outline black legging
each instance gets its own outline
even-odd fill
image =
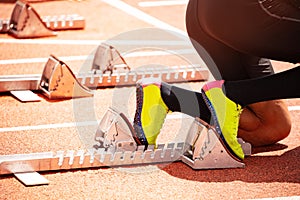
[[[264,1],[254,0],[190,0],[187,10],[186,17],[187,31],[195,48],[206,64],[216,79],[225,79],[225,90],[228,97],[244,106],[257,102],[268,100],[286,98],[295,98],[300,97],[300,67],[279,74],[273,75],[273,69],[268,59],[261,58],[263,57],[290,62],[300,62],[300,0],[268,0]],[[200,93],[187,90],[166,84],[162,84],[162,97],[169,108],[173,111],[178,111],[195,117],[199,117],[209,123],[210,117],[210,113],[204,102]]]
[[[287,0],[274,0],[270,1],[248,0],[190,0],[186,14],[186,24],[188,33],[194,46],[216,79],[235,80],[241,80],[269,75],[273,73],[273,69],[269,62],[265,58],[290,62],[295,63],[300,61],[300,8],[291,3]],[[289,0],[292,1],[299,2],[299,0]]]

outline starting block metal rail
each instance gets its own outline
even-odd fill
[[[147,77],[155,77],[160,78],[164,81],[169,83],[207,80],[209,75],[208,70],[198,66],[189,65],[187,66],[176,66],[164,68],[148,68],[141,70],[130,70],[130,68],[116,49],[109,45],[103,44],[97,48],[91,69],[85,73],[79,73],[75,75],[67,64],[55,57],[51,55],[45,65],[42,75],[24,75],[0,76],[0,92],[22,91],[26,90],[31,91],[41,91],[47,97],[50,99],[61,99],[68,98],[89,97],[93,95],[92,89],[110,87],[128,86],[135,85],[137,80]]]
[[[0,33],[6,33],[10,34],[16,38],[28,38],[45,37],[58,35],[55,31],[65,30],[69,30],[84,29],[85,25],[85,18],[76,14],[67,15],[51,16],[45,16],[41,17],[35,10],[34,8],[27,3],[19,0],[16,3],[12,13],[10,19],[6,19],[0,20]]]
[[[132,134],[133,128],[129,122],[125,115],[110,107],[99,124],[98,129],[95,135],[93,148],[85,150],[48,152],[25,154],[4,155],[0,156],[0,175],[26,173],[34,173],[38,171],[64,170],[103,167],[115,167],[133,165],[139,165],[163,163],[169,163],[177,161],[181,161],[188,165],[194,169],[211,169],[234,168],[242,168],[246,165],[230,153],[226,148],[221,139],[216,132],[213,127],[203,123],[200,119],[195,119],[189,130],[186,141],[176,143],[160,144],[156,146],[148,146],[146,150],[144,146],[137,146]],[[239,140],[245,155],[251,155],[251,145]]]

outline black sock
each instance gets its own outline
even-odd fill
[[[162,82],[161,91],[161,95],[165,103],[172,112],[181,112],[185,114],[189,115],[193,117],[198,117],[204,121],[208,123],[210,123],[211,114],[204,101],[201,93],[200,93],[170,85],[164,82]]]
[[[226,94],[228,98],[244,107],[250,104],[264,101],[271,100],[291,98],[300,98],[300,67],[295,67],[295,68],[282,72],[264,77],[246,80],[236,81],[225,81],[224,86]]]

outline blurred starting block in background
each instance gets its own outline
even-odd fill
[[[42,37],[55,36],[58,34],[54,31],[67,30],[73,30],[84,29],[85,25],[85,18],[76,14],[69,15],[51,16],[47,16],[41,17],[34,8],[27,3],[22,1],[17,1],[14,8],[10,19],[6,19],[0,20],[0,33],[7,33],[11,35],[16,38],[35,38]]]

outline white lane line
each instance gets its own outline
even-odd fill
[[[19,44],[38,44],[45,45],[43,44],[55,45],[59,44],[66,45],[90,45],[95,46],[100,44],[105,41],[103,40],[58,40],[40,39],[0,39],[0,43],[4,43]]]
[[[48,59],[49,58],[26,58],[24,59],[14,59],[0,60],[0,65],[17,64],[35,63],[46,63]],[[84,60],[93,59],[93,56],[89,55],[85,55],[87,56],[76,56],[60,57],[61,60],[66,61],[73,61]]]
[[[55,124],[36,125],[34,126],[26,126],[10,127],[0,128],[0,133],[3,132],[11,132],[24,131],[37,130],[46,129],[65,128],[71,127],[86,126],[95,126],[99,124],[99,121],[87,121],[83,122],[74,122]],[[178,119],[191,118],[190,116],[180,113],[172,113],[174,114],[169,114],[166,119]],[[298,111],[300,110],[300,106],[289,106],[288,109],[292,111]],[[133,121],[133,119],[128,119],[131,121]]]
[[[152,51],[133,52],[129,52],[128,54],[123,54],[121,55],[127,58],[130,57],[137,57],[156,56],[176,55],[179,55],[193,54],[196,52],[192,49],[181,49],[179,50]],[[23,59],[14,59],[0,60],[0,65],[17,64],[36,63],[46,63],[48,59],[49,58],[25,58]],[[70,61],[92,60],[94,59],[94,55],[83,55],[81,56],[73,56],[59,57],[59,59],[65,62]]]
[[[47,129],[64,128],[74,127],[83,126],[87,126],[98,125],[98,122],[96,121],[86,121],[84,122],[71,122],[67,123],[53,124],[36,125],[34,126],[22,126],[14,127],[0,128],[0,132],[5,132],[22,131],[38,130]]]
[[[120,0],[101,0],[104,2],[112,6],[121,10],[126,13],[139,19],[156,27],[159,28],[167,30],[173,31],[182,35],[186,36],[187,34],[186,32],[181,30],[162,21],[132,6],[131,6]]]
[[[296,111],[300,110],[300,106],[289,106],[288,109],[290,111]]]
[[[189,2],[186,0],[170,0],[168,1],[150,1],[140,2],[137,4],[141,7],[151,7],[166,6],[183,5],[185,5]]]
[[[10,127],[0,128],[0,133],[7,132],[27,131],[36,130],[48,129],[65,128],[75,127],[90,126],[97,126],[99,123],[99,121],[95,121],[97,120],[93,121],[75,122],[60,123],[54,124],[35,125],[33,126],[24,126]],[[177,119],[185,118],[189,117],[185,115],[180,113],[176,113],[178,114],[171,114],[167,116],[167,119]],[[130,119],[130,121],[133,121],[133,119]]]
[[[135,46],[139,45],[144,46],[152,45],[171,46],[177,46],[181,45],[185,46],[189,46],[190,44],[185,41],[181,40],[168,40],[170,41],[164,40],[113,40],[109,40],[111,39],[103,40],[53,40],[41,39],[37,40],[29,39],[17,39],[19,40],[13,39],[0,39],[0,43],[17,44],[24,44],[53,45],[59,45],[57,44],[66,45],[86,45],[97,46],[101,44],[102,43],[106,43],[112,45],[112,46],[117,45],[126,45]]]

